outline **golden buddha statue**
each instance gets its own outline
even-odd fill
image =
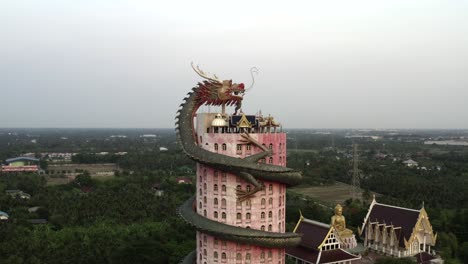
[[[353,234],[352,230],[346,228],[346,225],[345,218],[342,214],[342,206],[338,203],[335,208],[335,215],[331,217],[331,226],[332,226],[337,230],[341,238],[349,237],[353,236]]]

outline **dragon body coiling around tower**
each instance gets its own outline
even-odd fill
[[[249,192],[238,193],[238,199],[242,200],[253,195],[264,188],[262,181],[269,181],[292,185],[298,184],[302,178],[301,173],[290,168],[257,162],[261,159],[271,154],[271,151],[258,145],[264,151],[241,159],[208,151],[198,145],[196,132],[194,126],[194,118],[198,109],[203,105],[227,106],[234,105],[236,113],[240,109],[244,92],[244,83],[236,84],[229,80],[220,80],[208,77],[200,70],[194,68],[197,73],[206,79],[190,91],[181,105],[176,117],[176,126],[177,138],[185,153],[192,159],[197,162],[224,172],[231,173],[244,179],[255,187]],[[300,242],[301,238],[297,233],[278,233],[244,228],[228,225],[208,219],[197,213],[194,203],[195,198],[191,198],[182,205],[178,211],[181,217],[200,231],[226,240],[265,247],[278,248],[296,245]],[[257,143],[246,133],[241,136],[248,142]],[[183,263],[191,263],[190,257]]]

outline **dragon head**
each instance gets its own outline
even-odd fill
[[[192,67],[197,74],[206,80],[198,84],[199,88],[197,91],[197,100],[199,105],[214,105],[218,106],[223,105],[231,106],[232,105],[236,105],[235,111],[237,112],[240,108],[242,103],[243,97],[245,90],[244,83],[233,83],[232,80],[220,80],[215,74],[211,77],[206,73],[201,70],[198,66],[195,68],[192,62]]]

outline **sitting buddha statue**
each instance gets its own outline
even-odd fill
[[[352,230],[346,228],[346,225],[345,218],[342,214],[342,206],[338,203],[335,208],[335,215],[331,217],[331,226],[333,226],[338,232],[340,236],[340,237],[344,238],[353,236],[353,234]]]

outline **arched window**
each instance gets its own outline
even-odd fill
[[[214,184],[214,191],[217,192],[218,190],[218,185],[216,184]]]
[[[224,142],[222,145],[222,150],[225,151],[227,150],[227,146]]]
[[[237,220],[241,220],[242,216],[241,213],[237,213],[237,217],[236,215]]]
[[[203,252],[204,256],[207,256],[207,250],[205,248]]]
[[[273,204],[273,198],[270,197],[269,200],[268,204],[269,202],[269,205],[271,205]]]
[[[271,184],[269,184],[269,191],[272,192],[273,190],[273,185]]]
[[[262,206],[265,206],[266,203],[266,199],[264,198],[262,198],[261,203]]]
[[[251,218],[251,214],[250,213],[246,213],[246,219],[250,220]]]
[[[237,185],[236,188],[237,190],[241,190],[242,186],[241,188],[241,185]]]
[[[265,212],[261,212],[261,219],[265,219]]]
[[[226,213],[224,212],[222,212],[222,219],[226,219]]]
[[[270,231],[271,233],[272,229],[272,225],[270,224],[268,227],[268,231]]]
[[[247,144],[246,146],[246,150],[251,150],[251,144]]]
[[[251,186],[249,185],[246,186],[246,191],[249,192],[250,192],[251,188]]]
[[[222,258],[224,261],[227,257],[225,252],[223,252],[222,254]]]
[[[202,202],[199,202],[199,208],[202,208]]]
[[[214,258],[217,259],[218,259],[218,253],[216,250],[214,253]]]
[[[251,201],[252,200],[248,199],[246,201],[246,205],[249,209],[251,206]]]
[[[273,157],[270,157],[269,160],[269,164],[272,164],[273,162]]]
[[[217,220],[218,216],[218,212],[216,211],[214,211],[214,218],[216,218]]]
[[[278,223],[278,231],[281,232],[281,223]]]
[[[199,191],[199,195],[202,195],[202,189],[200,187]]]
[[[246,253],[246,260],[251,260],[251,254],[250,253]]]
[[[280,165],[282,162],[282,157],[280,155],[279,160]]]
[[[203,185],[203,189],[206,190],[207,188],[207,184],[205,182]]]
[[[265,231],[265,226],[263,224],[261,227],[262,232],[263,231]]]
[[[226,185],[222,185],[222,192],[226,192]]]
[[[237,253],[236,256],[236,260],[241,261],[242,260],[242,256],[241,253]]]
[[[226,207],[226,199],[223,198],[221,201],[221,205],[223,209],[224,208]]]
[[[207,211],[205,209],[204,211],[204,215],[206,218],[207,215]]]
[[[262,260],[263,259],[265,258],[265,253],[266,252],[262,251],[260,256]]]
[[[269,150],[272,150],[273,148],[273,144],[271,142],[269,145]]]
[[[214,198],[214,204],[216,208],[218,205],[218,198]]]
[[[268,258],[272,258],[272,252],[270,249],[268,252]]]
[[[269,211],[268,216],[270,218],[272,218],[272,211]]]
[[[218,151],[218,145],[216,142],[214,145],[214,150],[217,151]]]
[[[208,197],[204,196],[203,201],[206,205],[207,202],[207,198]]]

